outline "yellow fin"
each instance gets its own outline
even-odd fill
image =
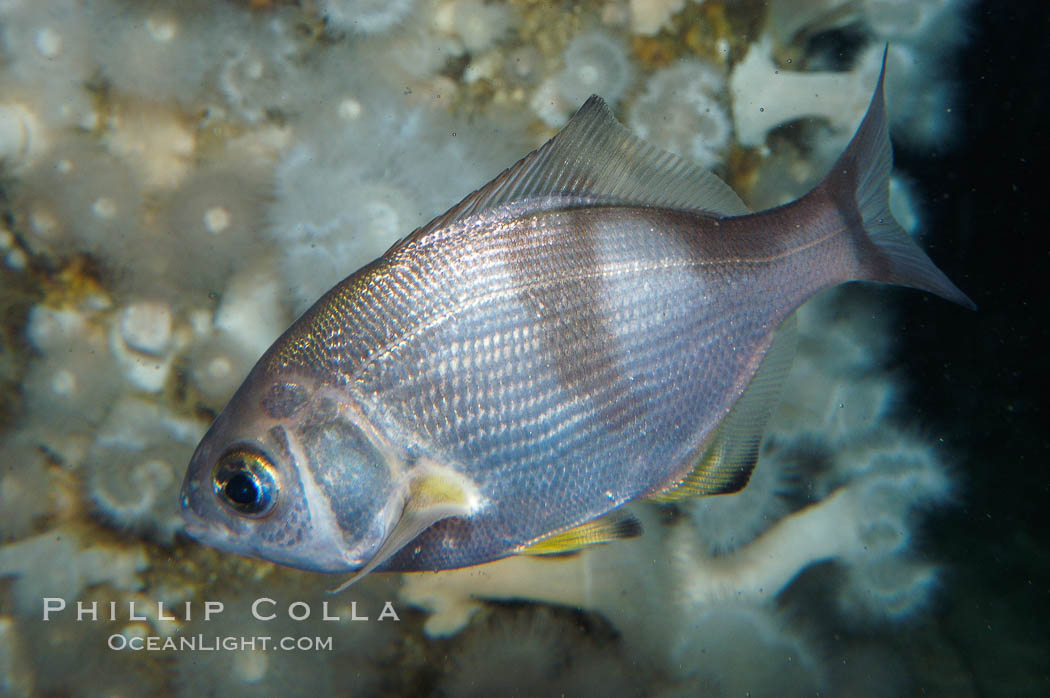
[[[637,537],[642,531],[640,522],[628,513],[618,510],[564,531],[542,539],[519,551],[520,554],[535,555],[555,555],[573,552],[590,545],[607,543],[616,540]]]
[[[660,493],[650,496],[647,500],[662,503],[675,502],[697,496],[731,493],[742,489],[747,483],[754,465],[757,460],[757,448],[754,454],[741,454],[750,456],[742,461],[732,464],[726,462],[727,448],[718,433],[712,445],[705,451],[697,466],[683,479],[673,487]]]
[[[361,579],[400,550],[422,532],[438,521],[446,518],[469,515],[477,508],[479,497],[476,487],[472,481],[454,470],[433,464],[425,464],[420,467],[420,474],[410,482],[408,496],[399,519],[370,560],[352,577],[329,593],[340,593]]]
[[[745,487],[758,458],[763,432],[779,402],[782,387],[793,361],[797,340],[797,320],[792,313],[777,330],[753,379],[710,440],[694,468],[680,481],[668,489],[649,497],[650,501],[673,502],[696,496],[734,493]]]

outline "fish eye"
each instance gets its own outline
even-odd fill
[[[248,448],[239,448],[228,452],[220,458],[215,467],[213,477],[213,488],[216,495],[227,507],[239,514],[257,518],[265,516],[272,511],[276,502],[278,490],[277,481],[273,465],[263,453]]]

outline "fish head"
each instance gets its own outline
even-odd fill
[[[358,569],[375,554],[403,507],[394,464],[375,430],[371,428],[354,401],[347,399],[339,390],[315,378],[269,371],[260,363],[212,424],[193,455],[180,493],[180,507],[188,534],[213,547],[302,569],[326,572],[344,572]]]

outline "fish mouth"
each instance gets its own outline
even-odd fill
[[[210,545],[223,542],[231,537],[231,532],[223,530],[224,526],[220,522],[218,526],[210,522],[193,507],[184,486],[180,499],[180,513],[183,520],[182,530],[191,537],[199,541]]]
[[[195,539],[203,541],[212,536],[211,527],[207,526],[191,505],[186,486],[184,486],[180,494],[180,513],[183,520],[183,530],[190,536]]]
[[[186,519],[183,528],[185,533],[195,540],[209,546],[224,550],[235,549],[234,543],[236,536],[222,525],[210,525]]]
[[[204,538],[208,535],[209,529],[202,524],[187,521],[184,524],[183,530],[191,537],[199,540]]]

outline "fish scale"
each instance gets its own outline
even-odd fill
[[[579,217],[551,211],[512,226],[476,221],[477,228],[491,232],[471,237],[472,254],[485,256],[485,245],[501,248],[506,256],[519,255],[519,280],[509,281],[501,266],[473,266],[472,257],[439,244],[420,244],[421,253],[462,260],[442,281],[459,289],[493,289],[492,273],[506,284],[489,293],[490,301],[442,309],[443,323],[427,322],[425,312],[419,315],[428,332],[406,331],[414,340],[398,342],[399,350],[358,368],[355,382],[363,394],[380,396],[385,406],[385,430],[420,433],[431,456],[455,463],[466,463],[485,496],[501,505],[492,508],[490,521],[469,542],[483,549],[504,544],[514,531],[519,545],[548,531],[588,520],[608,509],[610,501],[626,501],[669,481],[689,466],[683,461],[697,450],[733,400],[731,381],[739,378],[704,361],[712,345],[735,346],[749,356],[768,333],[762,328],[779,325],[783,316],[738,315],[732,332],[722,320],[723,310],[752,304],[754,290],[736,282],[737,302],[724,270],[712,260],[691,259],[692,251],[677,240],[701,233],[702,218],[685,216],[654,234],[648,212],[617,208],[624,222],[610,221],[610,212],[591,208],[585,214],[605,220],[606,255],[599,266],[615,268],[611,273],[584,267],[586,276],[603,278],[611,285],[602,298],[587,297],[580,287],[550,269],[581,273],[580,266],[565,263],[578,247]],[[516,364],[485,350],[485,339],[514,326],[543,337],[543,321],[531,313],[528,301],[508,304],[505,295],[521,298],[524,288],[562,288],[570,301],[560,308],[573,328],[571,312],[583,307],[601,307],[615,349],[612,360],[583,382],[566,381],[556,362],[563,356],[541,350],[553,341],[573,342],[577,336],[546,338],[538,355],[529,352]],[[520,503],[503,490],[515,486],[514,473],[532,474],[534,498],[550,502],[559,490],[577,493],[564,512],[546,512],[534,522],[528,518],[529,502]],[[617,310],[638,316],[658,304],[670,308],[674,299],[680,311],[663,317],[658,334],[643,324],[615,322]],[[468,371],[444,372],[439,369],[446,358],[440,347],[473,345]],[[475,409],[448,422],[443,404],[424,396],[460,396]],[[651,382],[640,395],[627,359],[640,356]],[[588,489],[582,483],[603,481],[598,475],[618,471],[625,475],[608,479],[621,484]],[[723,302],[699,311],[703,294],[718,296]],[[520,425],[535,432],[522,444],[505,433],[525,431]],[[387,362],[414,367],[410,376],[392,370]],[[406,266],[423,266],[408,245]],[[518,240],[527,240],[528,256],[514,248]],[[735,236],[735,227],[727,224],[718,234]],[[684,420],[697,426],[692,431],[678,428]],[[460,237],[444,237],[445,244],[456,245]],[[813,291],[807,287],[794,292],[799,298]],[[428,535],[437,539],[446,533],[439,528]],[[808,282],[819,286],[828,282],[819,277]],[[667,337],[683,338],[668,348]],[[518,233],[523,227],[533,233],[527,238]],[[708,395],[726,396],[720,401],[703,398]]]

